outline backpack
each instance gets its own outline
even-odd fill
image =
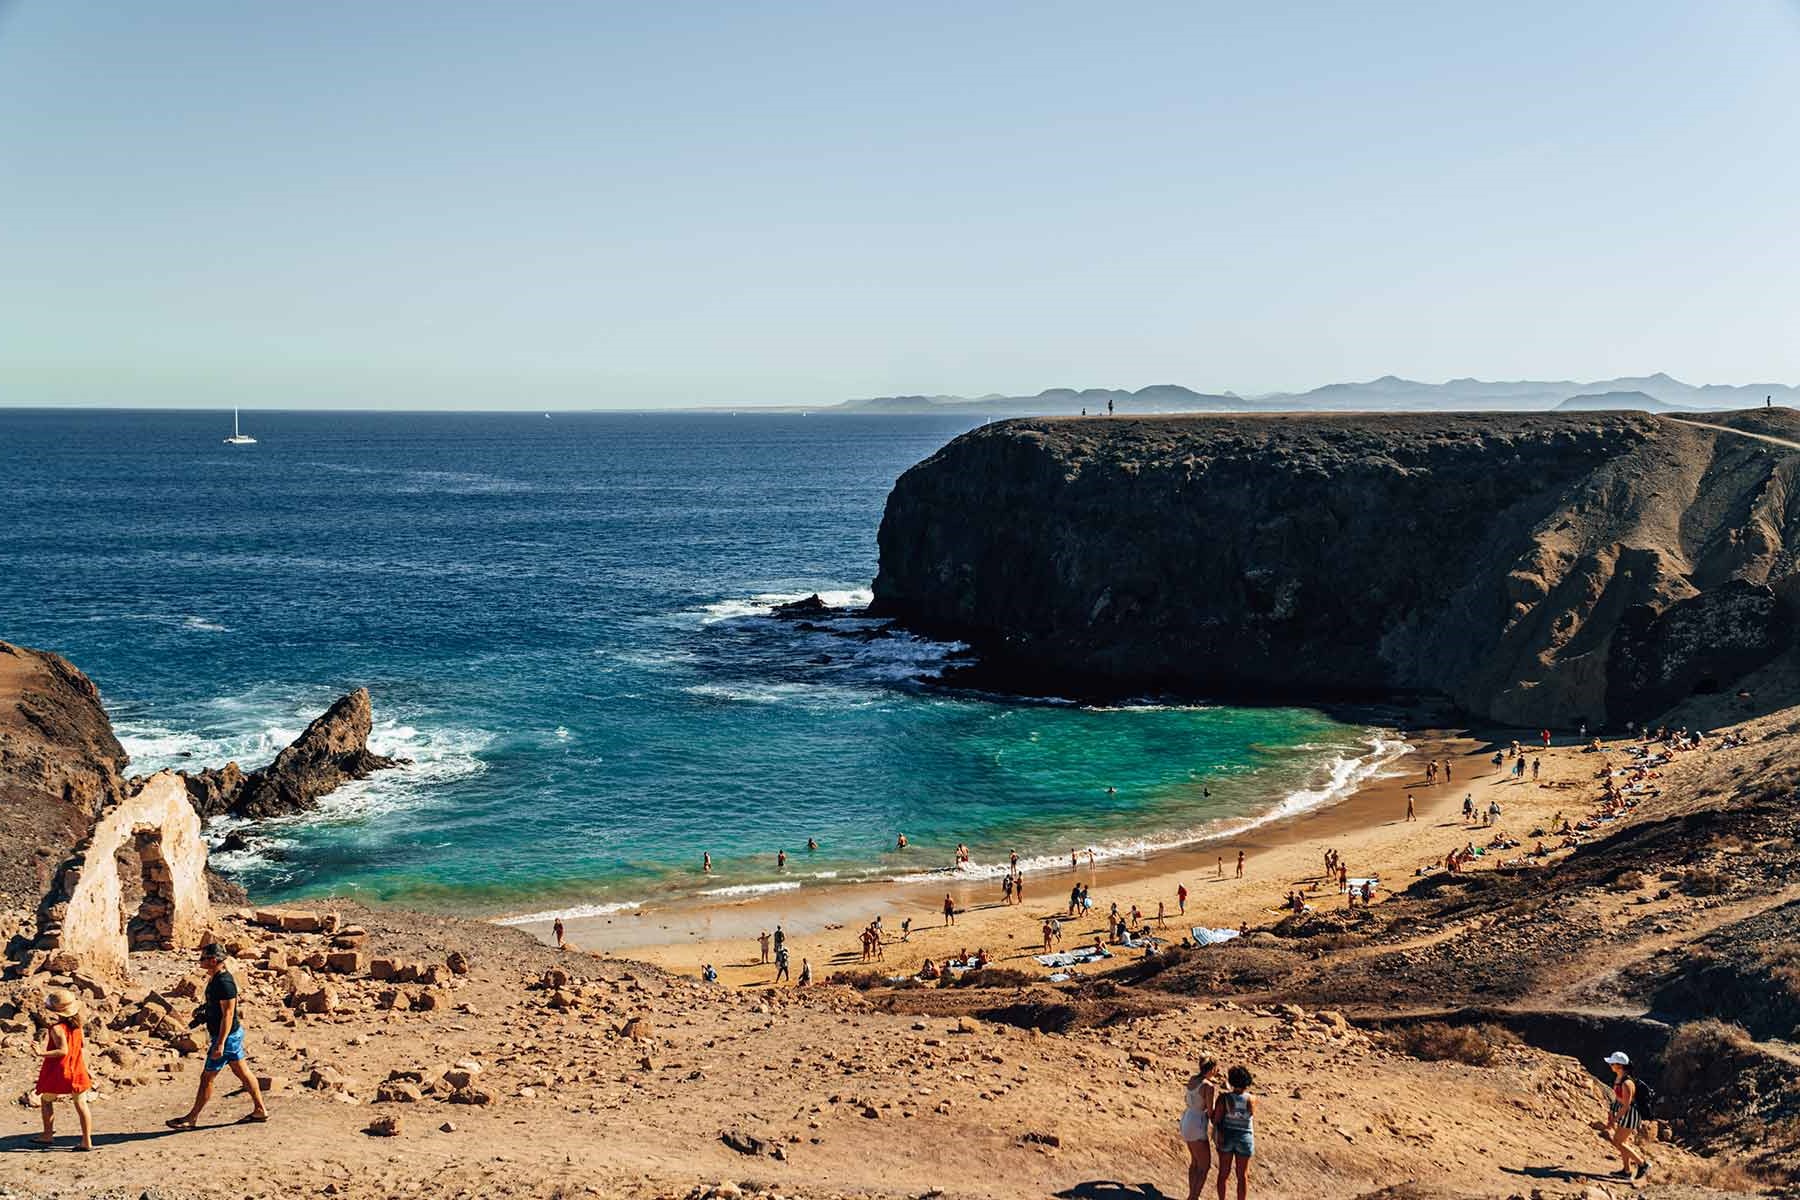
[[[1641,1118],[1655,1118],[1658,1099],[1657,1094],[1644,1079],[1634,1076],[1635,1085],[1633,1102]]]

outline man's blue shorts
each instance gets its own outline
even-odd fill
[[[244,1032],[241,1026],[231,1032],[224,1041],[218,1058],[208,1056],[204,1068],[205,1072],[218,1072],[231,1063],[245,1060],[244,1043]]]

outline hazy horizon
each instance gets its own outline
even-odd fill
[[[1379,378],[1602,381],[1660,371],[1695,385],[1800,381],[1800,356],[1778,288],[1800,268],[1790,200],[1800,182],[1800,113],[1791,65],[1800,46],[1800,6],[1790,0],[1699,7],[1670,0],[1476,9],[1407,2],[1353,10],[1306,2],[1239,10],[1155,2],[1121,15],[1069,3],[855,10],[819,5],[510,7],[238,6],[210,0],[142,8],[0,0],[0,265],[0,405],[276,409],[626,409],[827,405],[881,395],[1027,396],[1049,388],[1181,386],[1250,396]]]

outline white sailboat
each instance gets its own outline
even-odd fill
[[[249,435],[242,433],[239,428],[238,410],[234,407],[233,433],[230,437],[223,439],[225,444],[238,445],[245,445],[256,444],[256,439]]]

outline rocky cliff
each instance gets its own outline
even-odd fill
[[[229,813],[239,817],[262,818],[309,810],[320,797],[351,780],[364,778],[374,771],[398,766],[406,761],[371,753],[366,744],[372,728],[372,703],[366,687],[341,697],[266,767],[245,774],[236,763],[183,776],[191,802],[203,818]]]
[[[918,630],[971,642],[996,681],[1028,691],[1125,693],[1142,690],[1317,698],[1411,691],[1445,695],[1473,715],[1523,725],[1641,720],[1693,692],[1723,689],[1788,648],[1800,536],[1800,448],[1765,439],[1800,439],[1800,416],[1780,410],[1706,417],[1743,433],[1638,413],[1239,416],[1008,421],[964,435],[899,478],[883,516],[873,609]]]
[[[34,908],[62,863],[87,834],[102,808],[122,793],[125,752],[115,738],[93,682],[61,656],[0,642],[0,830],[0,909]]]

